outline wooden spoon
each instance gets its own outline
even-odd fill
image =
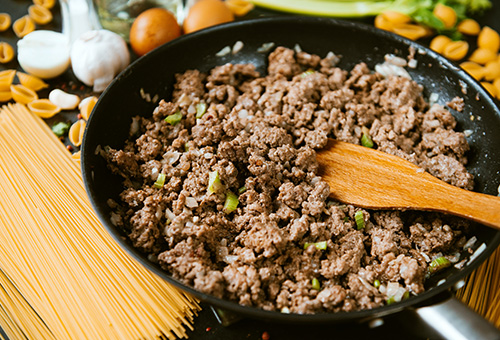
[[[330,186],[331,196],[335,200],[365,208],[378,209],[405,209],[434,211],[451,214],[472,220],[500,230],[500,197],[477,193],[456,187],[439,180],[415,165],[399,157],[361,146],[330,139],[326,147],[318,152],[319,173]]]

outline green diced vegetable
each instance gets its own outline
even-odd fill
[[[450,266],[451,264],[451,262],[446,258],[442,256],[433,260],[430,264],[428,268],[429,275],[434,273]]]
[[[154,184],[154,187],[158,189],[160,189],[164,186],[166,177],[166,175],[162,173],[160,173],[157,178],[157,179]]]
[[[205,113],[207,108],[207,107],[206,103],[202,102],[201,102],[196,105],[196,117],[197,119],[201,119]]]
[[[237,207],[239,203],[238,197],[233,193],[230,191],[228,191],[226,195],[225,203],[224,204],[223,211],[227,214],[228,214],[234,211]]]
[[[410,297],[410,293],[409,291],[405,291],[405,292],[402,297],[402,300],[405,300],[409,298]]]
[[[248,189],[244,186],[243,186],[238,189],[238,193],[241,194],[243,193]]]
[[[61,122],[54,124],[51,129],[56,136],[61,137],[65,136],[68,132],[70,128],[71,124],[70,122]]]
[[[377,278],[375,281],[374,279],[373,286],[378,289],[380,287],[381,283]]]
[[[327,248],[327,241],[319,241],[321,242],[311,243],[306,242],[304,245],[304,249],[307,249],[310,245],[314,245],[318,250],[326,250]]]
[[[369,148],[373,148],[374,144],[369,133],[369,129],[363,125],[362,130],[361,145]]]
[[[214,193],[219,192],[223,189],[223,186],[220,180],[220,178],[217,170],[209,173],[209,179],[208,190],[210,193]]]
[[[389,305],[396,302],[394,297],[392,296],[388,298],[386,302],[387,305]]]
[[[313,278],[311,284],[312,282],[312,288],[316,290],[320,290],[321,289],[319,280],[317,278]]]
[[[166,117],[165,120],[168,123],[172,125],[175,125],[179,123],[182,119],[182,113],[179,111],[177,111],[177,112],[173,114]]]
[[[363,212],[360,210],[355,213],[355,219],[358,231],[365,228],[365,224]]]
[[[316,72],[312,69],[308,69],[308,70],[303,72],[300,74],[301,78],[303,78],[307,77],[307,76],[315,73]]]

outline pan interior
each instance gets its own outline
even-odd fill
[[[297,45],[304,51],[324,56],[330,51],[342,57],[339,67],[348,70],[361,61],[366,62],[371,69],[378,63],[383,62],[385,54],[390,53],[406,58],[413,48],[418,67],[408,70],[414,80],[425,86],[425,95],[437,94],[439,103],[444,104],[457,96],[464,98],[465,106],[463,112],[452,112],[458,120],[457,130],[470,130],[469,170],[476,178],[476,191],[497,195],[500,178],[500,113],[494,102],[472,78],[435,53],[417,44],[391,34],[360,24],[329,19],[293,17],[250,20],[228,24],[184,36],[165,45],[138,60],[121,73],[101,96],[88,123],[82,147],[82,169],[87,192],[96,212],[106,228],[129,253],[147,267],[167,280],[211,304],[240,313],[277,320],[294,321],[329,321],[354,319],[392,312],[415,303],[419,303],[449,288],[456,282],[467,275],[494,250],[500,241],[499,233],[483,226],[477,226],[475,232],[479,242],[487,245],[486,251],[471,265],[459,271],[453,268],[443,272],[429,281],[430,289],[425,293],[396,305],[383,307],[376,310],[320,315],[284,315],[274,312],[264,312],[202,294],[178,282],[132,247],[110,221],[110,209],[106,203],[109,198],[117,198],[122,189],[121,179],[111,174],[104,161],[95,151],[98,146],[121,147],[128,134],[132,116],[140,114],[146,116],[151,114],[156,104],[144,99],[144,94],[169,99],[172,91],[175,74],[190,69],[207,71],[215,66],[227,63],[253,63],[261,74],[265,74],[267,53],[258,52],[264,43],[293,48]],[[243,42],[243,48],[238,53],[221,56],[215,55],[225,46],[231,47],[238,41]]]

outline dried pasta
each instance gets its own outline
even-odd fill
[[[0,72],[0,91],[10,90],[10,87],[16,74],[16,70],[12,69],[8,69],[10,70],[5,70]]]
[[[82,119],[80,119],[71,125],[71,126],[68,133],[68,137],[71,143],[75,146],[80,146],[82,142],[83,138],[84,131],[86,126],[86,121]]]
[[[52,21],[53,17],[51,12],[50,11],[50,10],[45,7],[40,5],[35,4],[30,6],[29,5],[28,11],[30,18],[37,24],[43,25],[47,24]]]
[[[35,30],[35,24],[33,20],[28,16],[30,15],[25,15],[14,22],[12,27],[17,37],[22,38]]]
[[[0,13],[0,32],[6,31],[10,26],[11,24],[11,18],[9,14],[7,13]]]
[[[14,84],[16,85],[11,85],[10,89],[11,89],[13,99],[18,103],[25,104],[29,103],[39,98],[36,92],[20,84]]]
[[[47,99],[37,99],[27,104],[27,106],[30,110],[32,112],[39,116],[39,117],[47,119],[52,117],[61,111],[61,108],[56,105],[49,100]]]
[[[41,79],[35,76],[21,72],[17,72],[17,76],[19,80],[20,83],[26,87],[33,90],[34,91],[38,91],[48,87],[49,85],[46,83]]]
[[[15,53],[13,47],[9,44],[5,42],[0,42],[0,63],[7,63],[11,61],[14,57]]]
[[[108,340],[149,339],[185,337],[199,306],[194,299],[172,287],[131,259],[106,232],[93,212],[85,192],[78,165],[43,120],[29,112],[24,105],[10,104],[0,109],[0,226],[0,285],[0,325],[10,338],[49,339],[104,339]]]
[[[81,116],[84,120],[88,120],[89,117],[94,107],[97,102],[98,98],[94,96],[90,96],[83,99],[78,106],[80,111]]]

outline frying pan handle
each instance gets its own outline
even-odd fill
[[[448,298],[429,306],[420,307],[415,310],[416,313],[424,322],[445,339],[461,340],[474,339],[482,340],[491,339],[500,339],[500,331],[492,324],[468,307],[457,299],[452,294],[448,294]]]

